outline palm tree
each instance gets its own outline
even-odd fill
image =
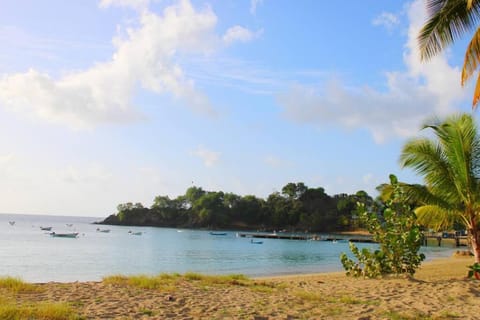
[[[454,221],[459,221],[464,224],[468,232],[470,243],[472,247],[476,262],[480,262],[480,231],[479,227],[480,217],[480,139],[475,122],[472,116],[468,114],[452,115],[442,122],[423,126],[433,130],[435,138],[415,138],[407,142],[403,148],[400,159],[402,167],[410,167],[424,179],[425,186],[409,185],[408,194],[422,204],[415,210],[420,222],[429,223],[436,222],[437,226],[450,225]]]
[[[425,0],[429,18],[421,30],[418,37],[421,57],[422,61],[427,60],[438,54],[445,48],[450,45],[466,33],[475,31],[466,51],[462,71],[461,81],[462,87],[467,82],[478,69],[480,62],[480,28],[478,28],[480,20],[480,0]],[[472,108],[475,109],[480,100],[480,73],[477,80],[472,103]]]

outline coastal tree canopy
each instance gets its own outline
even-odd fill
[[[367,203],[375,201],[363,190],[351,195],[343,194],[329,196],[322,187],[310,188],[302,182],[286,184],[280,192],[274,192],[264,199],[251,195],[242,196],[221,191],[208,191],[196,186],[189,187],[184,194],[172,199],[167,196],[160,195],[155,198],[150,208],[145,208],[140,204],[124,203],[117,207],[118,212],[105,219],[104,223],[128,225],[144,225],[170,227],[194,227],[235,228],[282,229],[308,231],[335,231],[348,230],[359,227],[356,210],[356,203],[360,201]]]

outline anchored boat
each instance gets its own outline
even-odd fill
[[[71,238],[77,238],[78,234],[77,232],[71,233],[60,233],[52,232],[49,234],[53,237]]]

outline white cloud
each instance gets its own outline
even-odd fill
[[[219,160],[220,156],[220,152],[216,152],[208,149],[203,146],[199,146],[196,150],[191,153],[191,154],[200,158],[203,162],[205,166],[210,167],[214,166]]]
[[[160,94],[166,93],[182,101],[197,112],[211,115],[216,113],[206,96],[197,90],[193,81],[185,76],[183,69],[179,64],[179,55],[198,55],[210,53],[217,49],[221,39],[213,32],[218,19],[209,7],[197,11],[188,0],[182,0],[176,4],[165,8],[161,16],[146,10],[140,12],[138,27],[125,30],[125,37],[118,36],[113,40],[116,50],[110,61],[99,63],[84,71],[73,72],[59,79],[54,79],[50,76],[32,69],[25,73],[7,75],[0,79],[0,103],[13,109],[35,115],[52,122],[66,123],[74,127],[86,127],[105,122],[115,122],[134,121],[141,118],[132,103],[132,98],[138,85],[147,90]],[[107,1],[103,4],[124,4],[135,3],[130,1]]]
[[[80,167],[71,165],[66,168],[63,173],[63,178],[65,182],[72,183],[94,183],[105,182],[113,178],[113,175],[106,169],[98,164],[94,164],[86,167]]]
[[[263,4],[263,0],[251,0],[250,3],[250,13],[254,15],[256,14],[257,7],[262,4]]]
[[[382,26],[386,28],[387,30],[391,30],[395,27],[400,23],[399,19],[395,14],[387,12],[383,12],[373,20],[372,23],[375,26]]]
[[[255,32],[253,32],[248,29],[241,26],[236,25],[228,29],[224,35],[223,38],[224,43],[228,45],[232,44],[234,42],[248,42],[259,36],[260,36],[263,31],[262,30]]]
[[[147,8],[150,1],[151,0],[101,0],[98,5],[102,8],[107,8],[111,6],[126,7],[128,7],[139,10],[141,9],[145,9]]]
[[[298,84],[291,87],[288,92],[279,96],[278,100],[284,110],[285,116],[298,123],[310,124],[321,127],[338,126],[348,129],[364,129],[369,131],[377,143],[381,143],[392,137],[408,137],[417,133],[421,122],[433,114],[441,116],[451,111],[453,106],[465,98],[465,94],[460,85],[460,71],[456,68],[450,66],[443,55],[435,57],[428,63],[420,63],[416,40],[418,32],[425,20],[425,12],[422,1],[418,0],[409,7],[409,15],[410,23],[404,59],[407,72],[389,72],[385,73],[386,81],[386,90],[382,91],[367,86],[354,88],[349,87],[338,81],[330,81],[327,86],[322,88]]]

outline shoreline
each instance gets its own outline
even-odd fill
[[[473,263],[473,257],[453,257],[437,259],[423,263],[414,277],[387,277],[379,279],[348,278],[344,272],[333,272],[249,278],[222,276],[205,276],[194,274],[160,276],[147,279],[135,276],[127,278],[115,276],[100,282],[77,282],[65,283],[51,282],[34,284],[36,291],[13,294],[12,300],[15,305],[38,303],[64,303],[69,305],[74,312],[85,319],[227,319],[376,319],[447,319],[451,318],[478,319],[480,282],[473,279],[467,279],[467,266]],[[5,296],[5,289],[0,287],[0,292]]]

